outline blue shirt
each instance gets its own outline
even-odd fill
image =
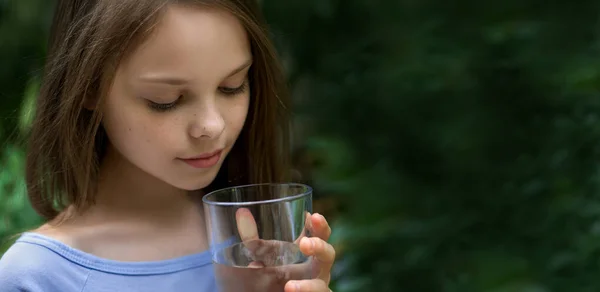
[[[8,250],[0,260],[0,292],[116,292],[120,291],[135,292],[171,291],[186,292],[216,292],[217,288],[211,258],[209,251],[201,253],[163,261],[143,262],[125,262],[103,259],[73,248],[49,237],[34,233],[24,233]]]

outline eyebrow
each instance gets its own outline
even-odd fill
[[[145,82],[160,83],[164,83],[170,85],[178,86],[187,84],[190,80],[185,78],[168,76],[162,76],[156,75],[141,76],[140,79]],[[254,60],[250,59],[242,64],[242,65],[233,70],[226,78],[228,78],[237,74],[252,65],[253,61]]]
[[[249,59],[240,66],[234,70],[226,77],[230,77],[233,76],[247,68],[251,66],[253,62],[253,60],[251,59]]]

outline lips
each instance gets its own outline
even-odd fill
[[[186,160],[203,159],[209,158],[219,154],[223,151],[221,150],[223,149],[208,153],[207,153],[197,156],[189,158],[184,159]]]
[[[213,152],[204,154],[190,158],[180,159],[182,161],[191,166],[195,168],[209,168],[217,164],[222,154],[222,150],[218,150]]]

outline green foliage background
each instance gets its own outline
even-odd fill
[[[267,0],[261,1],[285,63],[294,94],[297,130],[294,143],[299,152],[298,167],[315,188],[320,201],[335,201],[335,208],[325,211],[334,228],[332,241],[340,254],[334,272],[334,291],[484,291],[495,292],[598,291],[600,284],[600,206],[598,168],[600,153],[600,103],[599,14],[600,2],[584,1],[562,4],[530,0],[490,2],[472,1],[445,2],[399,0],[393,1]],[[0,240],[40,222],[25,202],[22,178],[23,151],[14,131],[27,128],[28,106],[35,96],[36,80],[44,53],[50,2],[40,0],[0,1],[0,106],[2,145],[0,165]]]

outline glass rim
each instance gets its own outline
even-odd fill
[[[212,191],[206,194],[202,198],[202,202],[207,205],[216,206],[247,206],[264,204],[277,203],[283,202],[292,201],[311,195],[313,191],[312,187],[306,184],[300,183],[258,183],[254,184],[249,184],[243,185],[233,186]],[[245,202],[220,202],[209,200],[208,197],[216,195],[218,193],[223,192],[234,189],[246,189],[254,187],[259,187],[261,186],[285,186],[300,187],[304,188],[304,191],[298,194],[281,198],[265,200],[261,200]]]

